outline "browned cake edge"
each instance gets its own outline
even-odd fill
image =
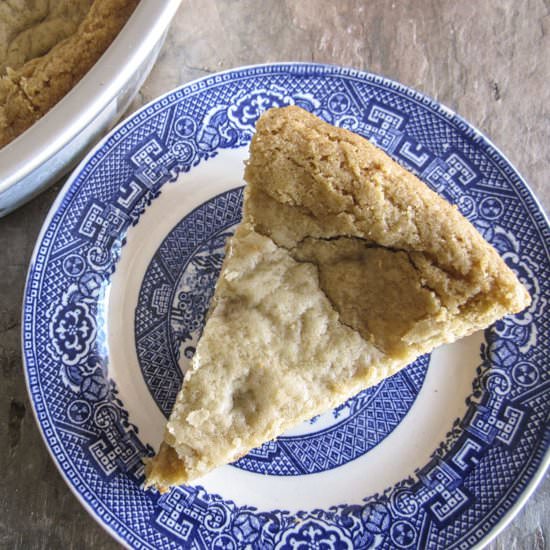
[[[75,34],[60,42],[45,55],[31,60],[16,70],[8,70],[6,76],[0,78],[0,147],[6,145],[21,134],[43,116],[67,94],[92,67],[105,51],[120,31],[138,4],[139,0],[95,0]]]

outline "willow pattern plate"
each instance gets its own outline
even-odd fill
[[[90,153],[68,181],[45,222],[30,267],[24,300],[23,345],[28,388],[44,439],[64,478],[88,511],[120,541],[134,548],[278,548],[282,549],[415,548],[468,548],[486,543],[515,514],[547,466],[549,394],[549,318],[545,314],[550,276],[548,223],[533,196],[513,167],[488,141],[460,117],[430,99],[396,82],[350,69],[312,64],[277,64],[236,69],[189,83],[152,102],[121,124]],[[440,349],[340,407],[306,423],[189,486],[176,488],[164,495],[143,490],[143,458],[153,453],[193,352],[221,264],[225,240],[239,220],[242,200],[242,167],[257,116],[268,107],[297,104],[336,124],[368,137],[459,208],[500,253],[532,293],[533,303],[527,311],[499,322],[487,330]]]

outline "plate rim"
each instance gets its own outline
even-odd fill
[[[237,66],[197,78],[177,86],[154,98],[120,121],[100,140],[93,146],[73,170],[60,190],[43,221],[34,245],[26,275],[21,305],[21,340],[22,362],[28,398],[32,406],[33,417],[37,425],[43,442],[60,475],[79,502],[91,517],[113,538],[127,548],[132,548],[125,539],[99,516],[91,506],[82,496],[73,482],[68,478],[47,440],[44,427],[38,418],[34,397],[31,389],[28,369],[27,354],[25,346],[25,307],[30,287],[36,259],[46,232],[56,214],[69,194],[82,170],[90,160],[108,141],[117,132],[133,118],[170,95],[208,80],[225,75],[257,69],[296,67],[309,67],[313,70],[326,71],[326,75],[347,76],[353,75],[366,80],[389,85],[394,92],[405,91],[410,92],[410,98],[418,100],[431,107],[438,113],[459,123],[461,131],[469,131],[480,141],[480,145],[502,159],[514,173],[520,185],[536,207],[546,227],[550,229],[550,219],[544,208],[528,183],[508,157],[480,130],[452,109],[428,95],[398,81],[370,71],[339,64],[293,61],[279,61]],[[519,512],[535,491],[550,467],[550,446],[545,452],[539,466],[514,503],[483,538],[479,540],[473,548],[478,549],[484,548],[504,530]]]

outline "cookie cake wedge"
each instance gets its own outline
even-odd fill
[[[240,457],[298,423],[334,407],[360,391],[397,372],[420,355],[483,328],[507,314],[521,311],[530,304],[529,294],[500,256],[456,209],[367,140],[347,130],[334,127],[297,107],[267,110],[258,121],[245,170],[246,186],[242,221],[226,248],[226,255],[202,335],[169,420],[159,452],[146,466],[146,484],[165,491],[170,485],[186,483]]]

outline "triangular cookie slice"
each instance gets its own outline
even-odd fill
[[[171,485],[185,483],[246,454],[251,449],[279,435],[292,426],[336,406],[363,389],[391,375],[422,354],[485,327],[506,314],[520,311],[531,302],[527,292],[496,252],[457,210],[365,139],[345,130],[336,128],[295,106],[267,111],[258,121],[245,172],[246,187],[243,219],[229,245],[201,340],[166,428],[165,437],[158,455],[147,464],[147,484],[163,489]]]

